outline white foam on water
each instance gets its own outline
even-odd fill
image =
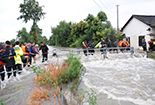
[[[86,67],[87,71],[84,77],[83,76],[83,81],[86,87],[91,88],[93,88],[98,94],[101,93],[107,94],[108,98],[114,99],[120,101],[127,101],[132,102],[139,105],[155,105],[155,95],[154,91],[155,87],[154,88],[155,72],[155,60],[149,59],[144,56],[144,57],[139,54],[140,57],[132,57],[128,54],[115,54],[110,56],[113,59],[107,60],[109,59],[104,60],[100,59],[97,60],[93,59],[100,56],[88,56],[89,60],[85,57],[83,57],[81,61],[82,61],[83,65]]]
[[[11,78],[6,78],[8,77],[6,72],[5,75],[6,73],[5,77],[5,80],[3,81],[1,81],[0,88],[1,86],[0,90],[3,90],[6,86],[7,84],[17,82],[22,80],[20,79],[30,74],[31,73],[33,73],[33,70],[32,72],[28,66],[28,68],[26,67],[24,68],[23,69],[21,74],[16,73],[16,77],[13,76],[13,74],[9,77]],[[29,70],[26,70],[27,69]]]

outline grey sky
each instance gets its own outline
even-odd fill
[[[45,6],[44,11],[45,13],[46,11],[45,19],[40,21],[38,24],[41,29],[43,29],[43,35],[47,36],[48,38],[51,34],[51,26],[55,27],[60,21],[65,20],[68,22],[70,21],[74,22],[78,22],[86,18],[89,13],[94,15],[95,17],[97,14],[100,10],[104,11],[107,15],[109,21],[111,21],[112,25],[116,28],[117,21],[116,14],[116,6],[118,3],[119,7],[119,24],[120,28],[124,25],[126,21],[130,18],[132,14],[147,15],[155,15],[155,8],[154,3],[155,5],[155,0],[38,0],[40,4]],[[21,21],[23,20],[17,20],[17,17],[20,16],[19,9],[19,4],[23,2],[23,0],[0,0],[0,42],[2,41],[11,40],[12,38],[16,38],[17,32],[17,31],[22,29],[22,27],[26,27],[28,32],[30,29],[32,24],[32,20],[26,24]]]

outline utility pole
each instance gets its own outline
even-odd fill
[[[119,10],[118,9],[119,5],[115,5],[117,6],[117,31],[119,31]]]

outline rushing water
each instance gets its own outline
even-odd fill
[[[99,105],[155,105],[155,60],[149,59],[145,57],[142,56],[142,54],[136,54],[136,57],[131,57],[129,53],[120,53],[118,54],[110,54],[107,56],[111,59],[110,60],[108,59],[102,60],[99,55],[98,57],[97,55],[93,56],[89,56],[88,58],[84,57],[82,57],[83,65],[87,68],[87,72],[83,78],[83,82],[80,88],[82,87],[86,89],[90,88],[94,89],[97,93],[98,101],[97,101]]]
[[[83,77],[83,79],[79,87],[89,91],[90,89],[91,88],[97,92],[97,101],[98,105],[155,105],[155,60],[149,59],[145,57],[145,54],[141,53],[136,53],[135,56],[130,56],[130,53],[128,53],[108,54],[108,59],[103,60],[99,52],[92,56],[91,55],[87,56],[84,56],[82,52],[80,54],[82,63],[86,67],[87,71]],[[0,99],[4,99],[6,103],[6,105],[21,105],[26,99],[31,91],[33,87],[33,79],[35,75],[33,74],[32,70],[24,68],[24,71],[22,75],[17,76],[17,78],[11,78],[10,80],[6,80],[3,84],[4,89],[0,91]],[[68,52],[68,48],[56,47],[58,55],[58,61],[62,62],[63,60],[67,58]],[[49,56],[49,62],[53,63],[57,62],[57,58],[54,57],[53,58],[51,54]],[[37,61],[36,65],[41,65],[41,58],[38,57],[39,60]],[[51,53],[53,52],[51,52],[54,47],[50,47],[50,54]],[[83,104],[87,104],[89,103],[85,103]]]

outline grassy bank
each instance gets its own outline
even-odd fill
[[[39,105],[45,103],[46,100],[51,100],[53,97],[55,100],[55,101],[51,103],[55,104],[57,103],[61,104],[59,98],[61,95],[63,96],[68,94],[68,92],[64,94],[61,91],[61,87],[59,87],[63,84],[66,84],[71,83],[70,91],[74,92],[73,91],[77,83],[83,69],[81,69],[83,66],[80,61],[80,59],[72,56],[69,56],[68,59],[61,64],[58,63],[54,64],[48,64],[47,67],[42,67],[44,68],[38,67],[32,67],[32,68],[36,74],[36,76],[34,79],[34,83],[36,87],[35,88],[31,93],[27,101],[27,103],[28,105],[32,105],[36,104]]]

